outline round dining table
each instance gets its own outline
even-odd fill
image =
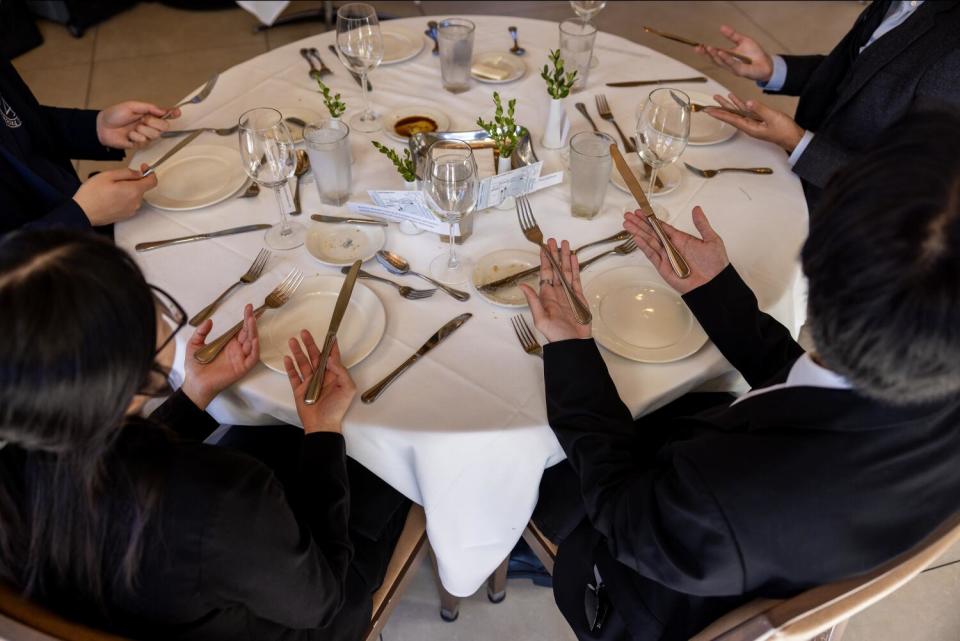
[[[403,375],[372,405],[356,401],[346,416],[343,430],[348,454],[426,510],[428,535],[445,590],[457,596],[471,595],[512,550],[534,510],[543,471],[565,457],[548,423],[544,395],[543,362],[523,352],[509,320],[520,310],[495,306],[477,295],[462,303],[440,292],[425,300],[406,300],[388,285],[364,280],[386,309],[385,333],[374,351],[350,370],[359,391],[365,391],[412,354],[441,325],[464,311],[474,314],[465,325]],[[690,210],[699,204],[724,240],[732,263],[756,294],[761,306],[795,332],[804,315],[803,287],[797,255],[807,232],[807,209],[799,181],[780,149],[739,134],[719,144],[687,147],[678,163],[683,180],[674,192],[654,199],[670,212],[673,225],[694,233]],[[602,212],[591,221],[572,217],[567,154],[540,145],[550,100],[539,72],[558,43],[558,23],[517,17],[469,16],[476,24],[474,55],[493,50],[507,54],[512,43],[507,26],[517,25],[525,51],[526,75],[500,86],[473,81],[469,90],[455,95],[442,89],[439,58],[431,53],[432,41],[408,61],[379,67],[370,74],[372,103],[381,114],[408,105],[428,106],[449,115],[451,131],[475,130],[478,115],[488,120],[493,111],[492,91],[517,100],[516,121],[530,130],[543,175],[564,170],[563,183],[529,194],[531,205],[545,236],[568,239],[576,246],[620,231],[623,212],[637,207],[631,196],[609,184]],[[116,242],[132,253],[149,281],[172,294],[190,314],[196,313],[244,273],[265,242],[261,231],[136,253],[135,243],[278,220],[276,199],[265,190],[256,198],[231,197],[215,205],[191,211],[166,211],[147,205],[132,219],[116,225]],[[298,49],[315,46],[333,73],[324,79],[349,105],[345,121],[361,106],[360,87],[328,49],[337,35],[331,30],[270,51],[222,72],[212,93],[202,103],[186,106],[175,127],[232,127],[245,110],[260,106],[325,112],[321,96]],[[598,33],[594,52],[600,63],[590,71],[586,88],[565,98],[572,134],[592,128],[573,106],[584,102],[601,130],[620,140],[611,124],[597,118],[594,96],[604,93],[617,120],[630,133],[650,87],[613,88],[605,82],[698,76],[700,72],[650,49],[615,35]],[[709,382],[737,380],[729,363],[709,341],[689,358],[662,364],[639,363],[601,349],[621,396],[634,415],[641,415]],[[287,377],[260,364],[243,380],[217,398],[207,410],[224,425],[300,424]],[[303,248],[273,252],[261,279],[236,291],[214,315],[213,337],[237,322],[246,303],[256,304],[296,266],[306,275],[340,274],[339,269],[320,264]],[[402,150],[382,132],[371,134],[349,133],[354,163],[351,201],[370,204],[369,190],[402,190],[404,184],[389,161],[370,144],[373,139]],[[499,249],[537,250],[522,235],[514,211],[493,208],[475,213],[474,233],[457,251],[474,260]],[[428,271],[430,260],[446,248],[436,234],[405,235],[392,223],[386,231],[386,248],[406,257],[416,271]],[[322,205],[314,184],[307,179],[302,188],[302,224],[313,227],[309,214],[347,215],[349,209]],[[640,251],[606,258],[583,273],[584,284],[613,268],[650,265]],[[706,180],[682,168],[683,160],[697,167],[768,166],[773,175],[725,174]],[[131,167],[156,159],[177,142],[166,139],[132,157]],[[383,30],[398,27],[422,34],[430,16],[382,22]],[[237,135],[204,134],[196,143],[237,148]],[[179,333],[173,380],[182,375],[187,329]],[[675,88],[712,94],[724,91],[712,80],[704,84],[675,84]],[[371,273],[391,276],[372,259],[363,265]],[[395,277],[414,287],[427,285],[411,277]]]

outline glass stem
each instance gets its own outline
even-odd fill
[[[658,172],[658,166],[654,165],[652,167],[650,179],[648,187],[647,194],[648,198],[652,198],[654,195],[654,189],[657,176]]]
[[[448,233],[449,251],[448,268],[452,270],[457,268],[459,265],[455,250],[455,244],[454,229],[455,223],[451,220],[449,223],[449,235]]]
[[[363,112],[361,118],[363,121],[373,120],[373,114],[370,105],[367,84],[367,77],[368,71],[365,70],[360,73],[363,108]]]
[[[285,205],[285,201],[281,194],[281,189],[285,189],[286,185],[286,181],[274,187],[274,192],[276,197],[281,220],[280,227],[281,236],[289,235],[292,231],[289,225],[288,220],[287,213]]]

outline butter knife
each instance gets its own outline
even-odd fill
[[[320,360],[318,367],[314,371],[309,382],[304,398],[304,404],[309,405],[315,404],[319,398],[325,374],[326,367],[339,327],[347,309],[362,264],[362,260],[356,260],[351,267],[341,287],[325,337]]]
[[[145,177],[153,173],[157,167],[188,145],[204,132],[200,130],[189,135],[177,144],[169,151],[162,156],[143,171],[142,176]]]
[[[382,393],[392,383],[405,371],[443,341],[472,317],[472,313],[465,313],[456,317],[444,325],[425,342],[414,354],[378,383],[362,394],[361,399],[366,404],[373,403]]]
[[[611,156],[618,170],[626,185],[633,195],[661,243],[665,248],[668,260],[676,275],[682,279],[689,277],[690,271],[688,264],[663,231],[653,209],[645,195],[639,182],[634,175],[626,161],[621,154],[616,144],[611,144],[610,149]]]
[[[371,225],[387,227],[388,223],[383,221],[363,218],[347,218],[317,214],[312,214],[311,219],[317,222],[339,224],[344,223],[348,224]]]
[[[192,242],[230,235],[246,233],[254,231],[268,229],[273,226],[269,224],[255,224],[225,229],[223,230],[164,240],[139,243],[135,245],[136,251],[141,252],[148,251],[167,246]]]
[[[362,80],[360,74],[357,73],[351,70],[344,65],[344,67],[351,74],[358,85],[362,86]],[[336,46],[331,44],[327,48],[339,59],[339,54]],[[370,82],[369,77],[367,80],[367,90],[372,92],[372,85]]]
[[[691,40],[678,35],[659,31],[643,25],[643,30],[649,33],[694,47],[701,46],[703,43]],[[747,56],[733,52],[727,49],[719,49],[722,51],[746,64],[752,64],[752,59]]]
[[[682,78],[660,79],[636,81],[630,81],[608,82],[605,86],[614,87],[631,87],[664,84],[687,83],[706,83],[708,79],[702,76]]]

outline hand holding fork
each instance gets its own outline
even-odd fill
[[[541,252],[541,283],[539,294],[526,284],[521,284],[520,288],[526,298],[531,310],[536,327],[549,342],[573,339],[582,339],[591,337],[591,325],[582,323],[576,309],[564,292],[561,283],[565,280],[569,281],[576,300],[585,307],[583,291],[581,286],[579,264],[576,257],[570,250],[569,243],[565,240],[559,248],[555,240],[551,239]],[[555,264],[560,265],[560,269],[554,269]]]

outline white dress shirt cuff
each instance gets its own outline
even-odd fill
[[[780,91],[785,84],[787,73],[787,66],[785,60],[779,55],[772,55],[773,69],[772,73],[768,81],[764,82],[758,81],[757,85],[765,91],[774,92]]]
[[[788,158],[788,162],[791,167],[793,167],[802,155],[807,147],[814,137],[814,133],[808,130],[803,135],[801,139],[793,151]]]

